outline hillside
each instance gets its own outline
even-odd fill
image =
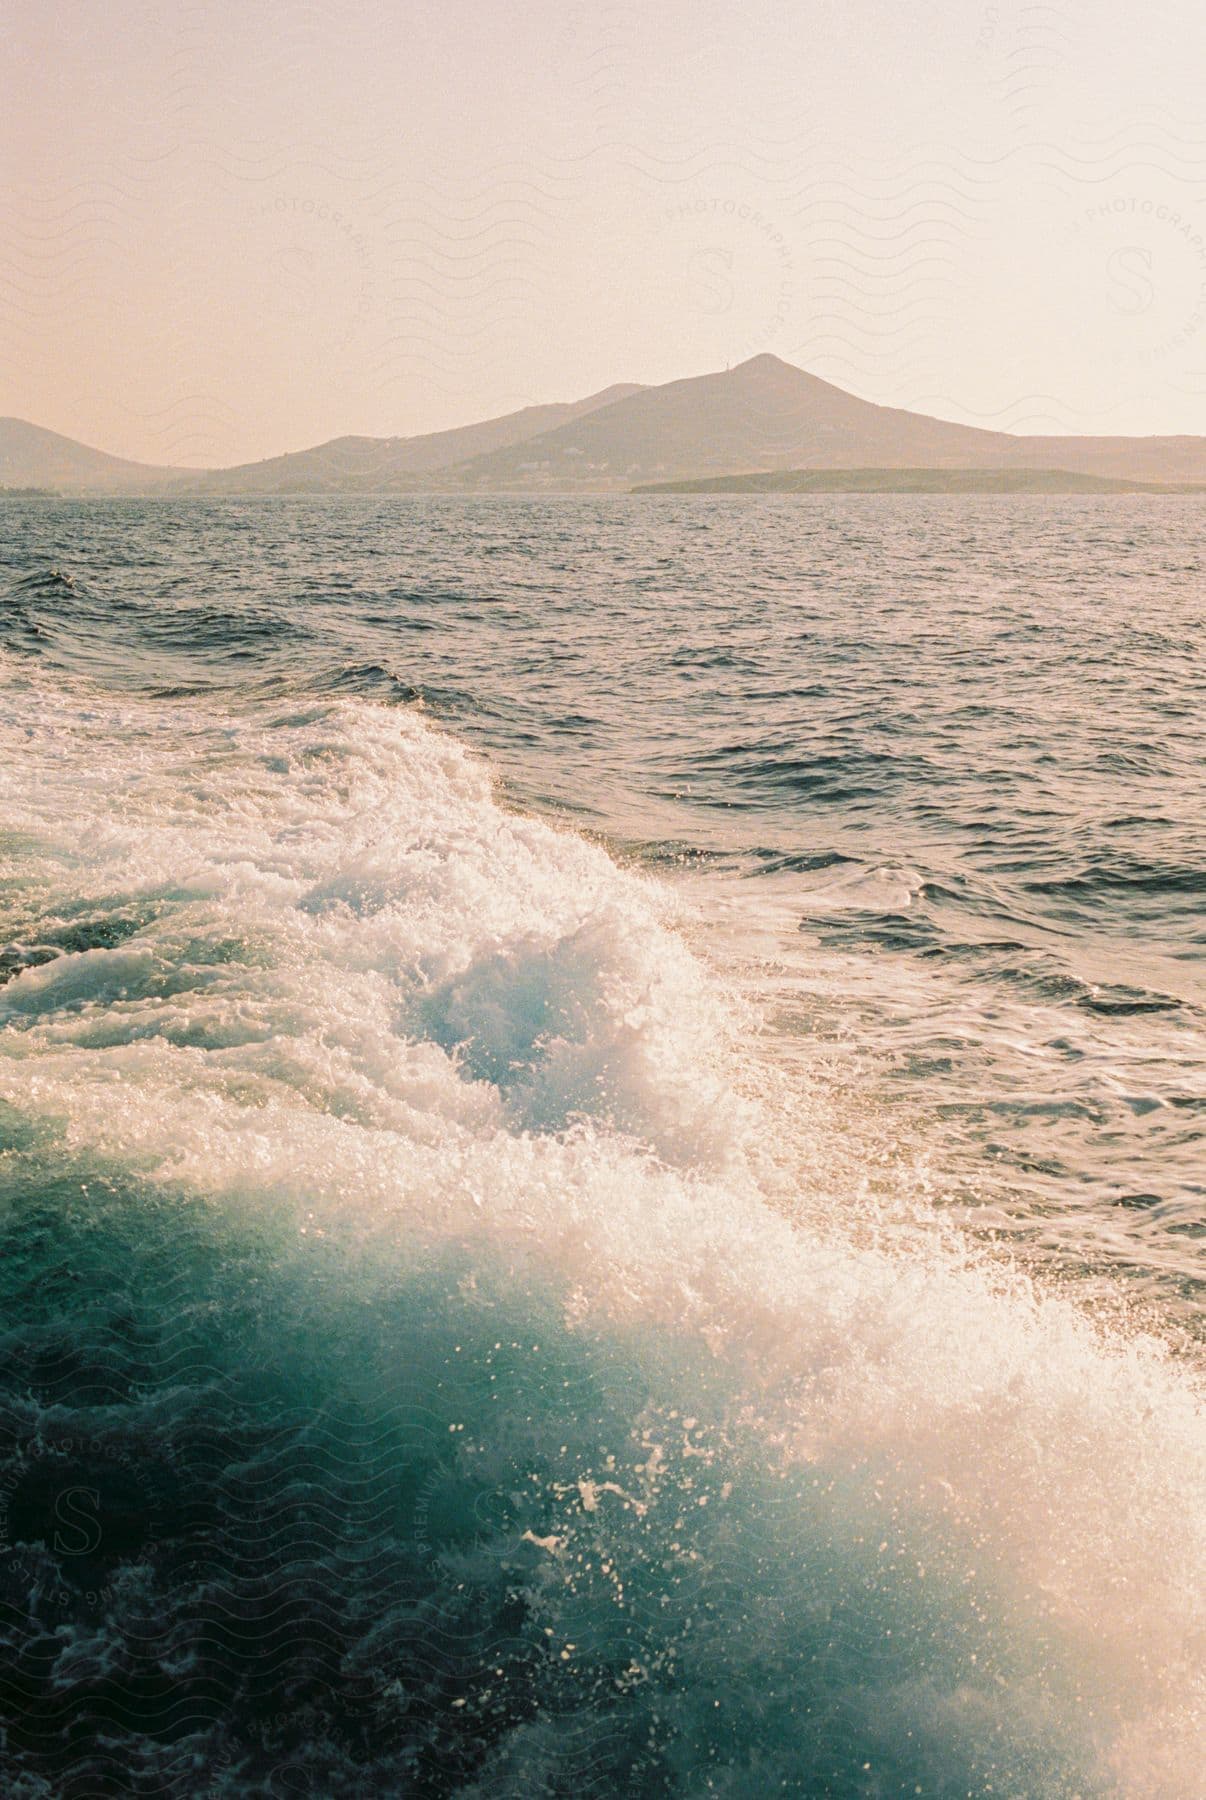
[[[177,479],[181,471],[125,460],[85,445],[70,438],[14,417],[0,417],[0,489],[31,488],[114,494],[155,491]]]
[[[504,451],[640,391],[634,384],[619,384],[576,402],[533,406],[494,419],[449,430],[407,438],[341,437],[303,451],[186,478],[180,486],[199,493],[241,494],[336,493],[411,491],[424,485],[424,477],[470,458]]]
[[[771,355],[760,355],[728,371],[645,389],[586,418],[555,428],[520,445],[473,459],[441,476],[441,485],[473,491],[614,490],[658,482],[705,479],[744,470],[768,471],[810,468],[1052,469],[1158,483],[1206,482],[1206,438],[1101,439],[1068,437],[1022,437],[960,425],[865,401]]]
[[[729,371],[647,388],[593,416],[562,426],[507,450],[476,458],[450,473],[455,485],[472,488],[630,487],[633,483],[729,474],[736,470],[879,464],[944,465],[988,460],[1000,436],[871,404],[773,357],[763,354]]]

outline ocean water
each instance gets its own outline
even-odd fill
[[[1206,958],[1202,507],[1194,501],[875,498],[4,503],[0,536],[0,1786],[13,1795],[672,1795],[1201,1800],[1206,1753],[1206,1425],[1202,1416]]]

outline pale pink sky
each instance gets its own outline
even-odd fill
[[[0,409],[142,460],[220,465],[348,433],[412,434],[628,380],[663,381],[771,350],[869,398],[1017,430],[1206,432],[1206,135],[1199,90],[1206,54],[1206,10],[1194,1],[1056,0],[1056,4],[939,0],[906,9],[883,0],[697,0],[411,4],[411,0],[200,0],[168,7],[145,0],[0,0]]]

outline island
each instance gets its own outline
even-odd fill
[[[1206,492],[1202,485],[1146,482],[1054,469],[1004,468],[971,469],[866,467],[860,468],[792,469],[670,481],[634,486],[630,492],[643,495],[708,494],[797,494],[820,493],[965,494],[1006,495],[1182,494]]]

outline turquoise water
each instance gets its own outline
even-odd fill
[[[893,500],[827,501],[6,503],[0,575],[0,1106],[5,1467],[0,1482],[5,1779],[21,1793],[1198,1796],[1200,1790],[1206,1441],[1201,1414],[1203,926],[1201,570],[1197,502]]]

